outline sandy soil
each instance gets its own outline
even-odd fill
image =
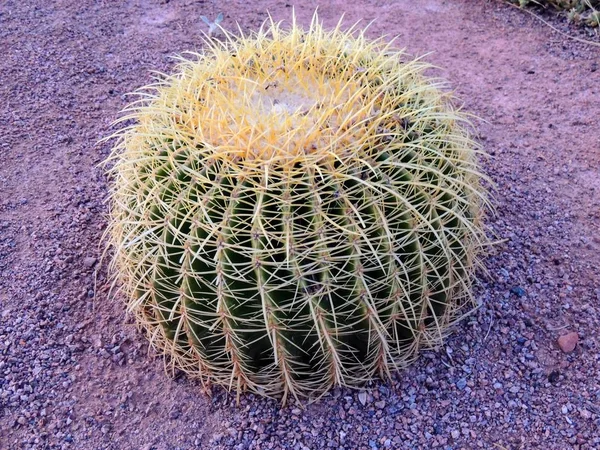
[[[428,353],[391,383],[367,385],[363,393],[338,389],[305,409],[244,395],[239,407],[233,398],[216,389],[210,398],[198,385],[177,374],[166,377],[161,360],[148,355],[146,342],[129,322],[120,303],[107,298],[108,284],[99,260],[105,217],[106,182],[97,166],[107,155],[108,147],[96,144],[127,102],[123,94],[151,81],[151,70],[167,71],[174,65],[170,55],[201,47],[202,14],[212,18],[224,11],[224,26],[233,29],[237,20],[243,30],[256,29],[266,17],[267,7],[276,19],[290,19],[292,2],[199,1],[183,0],[78,1],[4,0],[0,6],[0,369],[0,449],[180,449],[205,448],[264,449],[498,448],[600,449],[600,187],[600,48],[566,40],[534,19],[498,1],[438,0],[384,0],[322,3],[319,11],[325,24],[332,27],[344,11],[348,22],[377,19],[368,35],[398,35],[398,43],[417,55],[433,51],[426,59],[442,68],[436,72],[449,80],[468,111],[484,119],[478,137],[492,157],[485,167],[496,183],[497,215],[489,220],[500,241],[487,263],[490,278],[481,277],[477,290],[482,307],[459,328],[444,348]],[[578,344],[570,354],[560,350],[556,339],[570,332],[577,332]],[[307,24],[318,2],[307,1],[295,6],[299,22]]]

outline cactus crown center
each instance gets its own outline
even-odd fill
[[[390,85],[380,84],[382,72],[388,72],[387,80],[394,82],[403,76],[397,55],[386,56],[373,52],[373,45],[358,38],[326,39],[321,27],[314,27],[308,34],[295,27],[287,33],[274,28],[270,31],[282,34],[272,38],[264,33],[252,39],[240,39],[231,43],[232,48],[214,47],[209,54],[198,55],[204,63],[183,66],[184,76],[170,81],[171,97],[164,106],[178,110],[176,125],[183,134],[202,144],[211,157],[230,161],[247,168],[269,165],[283,169],[294,167],[297,162],[321,163],[346,160],[375,145],[373,136],[381,133],[382,125],[390,122],[390,117],[379,113],[386,110]],[[396,77],[388,76],[396,70]]]
[[[360,104],[365,100],[358,94],[362,91],[358,81],[343,73],[348,67],[342,68],[340,76],[335,78],[318,70],[319,65],[314,54],[295,61],[294,48],[283,49],[278,59],[274,60],[267,54],[261,59],[252,54],[244,61],[244,55],[249,49],[239,49],[237,56],[217,62],[224,66],[214,71],[223,74],[218,79],[212,77],[200,81],[204,97],[209,97],[211,102],[195,104],[192,116],[199,119],[203,142],[211,144],[219,152],[248,162],[261,163],[271,162],[285,166],[309,155],[319,158],[329,155],[336,155],[341,148],[348,150],[364,131],[353,125],[366,119],[369,109]]]

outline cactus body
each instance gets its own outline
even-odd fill
[[[314,397],[334,385],[358,386],[376,375],[388,376],[413,358],[419,348],[437,345],[463,305],[468,303],[473,268],[485,239],[480,218],[486,201],[474,145],[464,128],[463,117],[449,106],[448,95],[421,74],[427,65],[417,61],[404,62],[405,54],[379,42],[369,42],[362,33],[323,30],[315,19],[307,32],[294,25],[286,32],[274,23],[249,37],[233,38],[181,62],[175,74],[159,80],[123,119],[134,119],[136,123],[120,131],[111,158],[113,183],[109,237],[115,253],[113,266],[138,321],[147,330],[153,343],[179,368],[204,380],[240,390],[249,389],[268,396]]]

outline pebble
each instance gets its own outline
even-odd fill
[[[579,340],[578,332],[571,332],[558,337],[558,344],[561,350],[565,353],[570,353],[574,351],[576,347]]]
[[[465,389],[467,385],[467,381],[465,378],[461,378],[461,379],[457,381],[456,385],[459,390],[463,390]]]
[[[515,294],[518,297],[523,297],[526,293],[526,292],[523,288],[519,286],[516,286],[511,288],[511,293]]]
[[[83,263],[86,268],[90,268],[94,266],[96,263],[97,259],[93,257],[86,257],[85,259],[84,257]]]
[[[367,394],[365,391],[361,391],[360,393],[359,391],[358,398],[359,400],[362,405],[365,406],[367,398]]]

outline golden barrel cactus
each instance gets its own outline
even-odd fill
[[[478,149],[469,136],[464,116],[451,108],[449,95],[422,73],[428,67],[382,41],[369,41],[362,32],[323,29],[315,16],[308,31],[294,23],[287,29],[271,22],[249,37],[228,36],[225,42],[211,42],[205,52],[182,58],[175,72],[143,90],[142,98],[128,108],[122,120],[133,120],[133,124],[118,131],[111,157],[112,192],[108,234],[114,253],[113,268],[138,322],[173,365],[206,382],[274,397],[316,397],[335,385],[357,386],[377,375],[386,377],[413,359],[419,349],[439,344],[449,326],[470,303],[471,280],[485,237],[481,216],[487,201],[477,157]]]

